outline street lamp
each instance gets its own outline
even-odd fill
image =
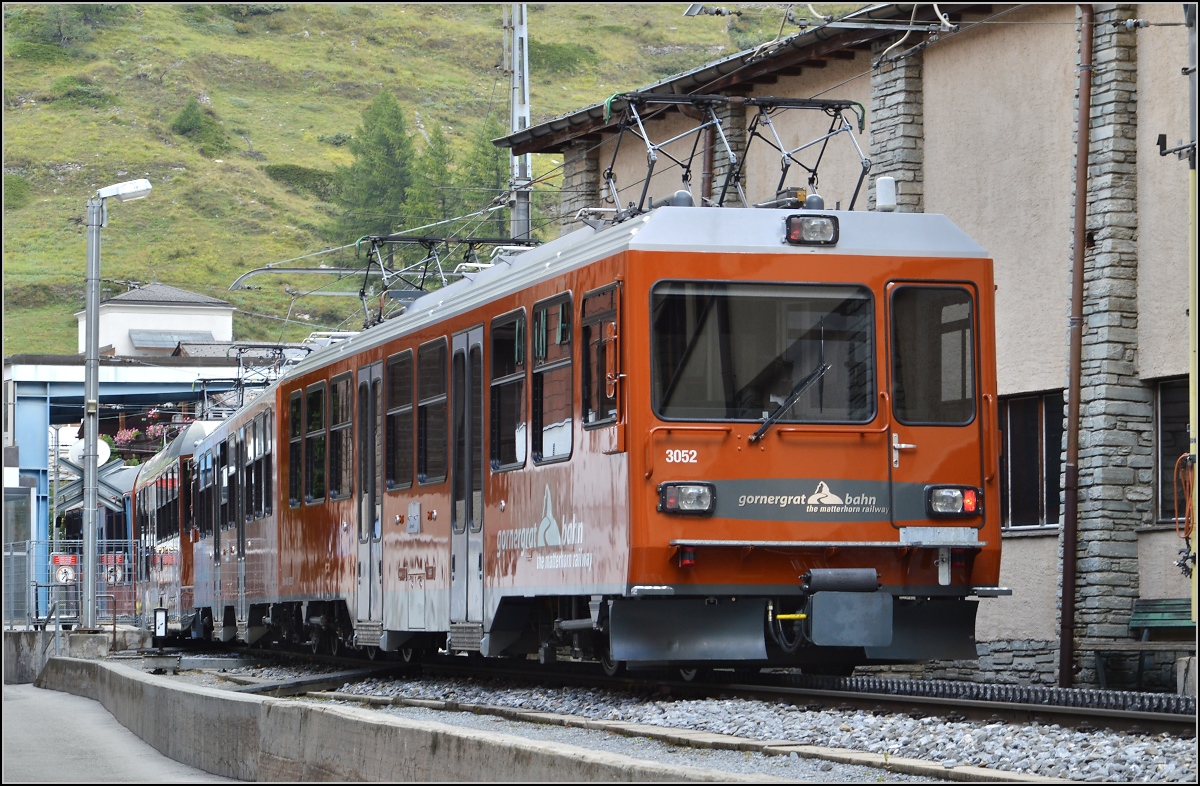
[[[95,627],[96,593],[98,470],[98,398],[100,229],[107,225],[107,198],[125,202],[145,198],[151,191],[151,183],[144,178],[100,188],[87,203],[85,339],[85,444],[83,458],[84,589],[80,623],[86,629]]]

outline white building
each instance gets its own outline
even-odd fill
[[[98,341],[101,354],[121,356],[170,356],[181,342],[231,342],[233,333],[233,306],[226,301],[157,283],[152,283],[104,301],[100,304]],[[80,354],[85,352],[85,309],[75,313],[78,323],[78,346]]]

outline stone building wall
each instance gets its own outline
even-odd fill
[[[581,209],[589,207],[601,207],[601,176],[599,160],[599,137],[588,136],[572,140],[564,150],[563,177],[560,195],[560,235],[581,227],[575,218]]]
[[[919,52],[871,71],[871,124],[869,157],[873,165],[869,174],[868,209],[875,210],[875,179],[881,176],[894,177],[897,184],[897,210],[903,212],[924,212],[924,138],[923,58]],[[876,63],[894,39],[875,42],[872,48],[872,61]],[[895,55],[900,46],[888,55]]]
[[[1154,419],[1152,389],[1138,379],[1136,130],[1137,70],[1136,32],[1112,24],[1130,15],[1122,6],[1098,6],[1095,18],[1091,114],[1085,272],[1081,416],[1079,455],[1079,521],[1076,638],[1126,638],[1133,599],[1139,595],[1137,529],[1152,522]],[[1093,660],[1080,651],[1077,655],[1078,685],[1096,681]]]

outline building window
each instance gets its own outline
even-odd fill
[[[326,450],[325,383],[321,382],[311,387],[306,392],[305,411],[305,503],[323,502],[325,496]]]
[[[329,454],[329,490],[331,499],[350,497],[352,491],[353,459],[352,438],[353,434],[351,374],[346,374],[332,380],[330,391],[330,414],[331,420]]]
[[[1064,400],[1062,391],[1002,398],[998,404],[1002,444],[1001,469],[1001,509],[1002,523],[1005,528],[1013,528],[1048,525],[1057,526],[1060,522],[1060,509]]]
[[[289,473],[289,504],[294,507],[300,505],[301,497],[302,440],[303,421],[302,414],[302,391],[296,391],[291,394],[289,401],[289,449],[288,453]]]
[[[570,295],[564,295],[534,307],[532,329],[533,357],[531,451],[535,464],[568,459],[571,455],[573,434],[572,399],[573,370],[572,361],[572,311]]]
[[[409,488],[412,484],[414,443],[413,438],[413,362],[411,349],[388,358],[386,369],[386,386],[387,394],[385,482],[388,490]]]
[[[510,469],[522,467],[525,463],[527,448],[527,436],[524,393],[526,374],[525,351],[525,313],[520,312],[497,319],[493,324],[491,331],[491,463],[493,469]]]
[[[418,425],[417,470],[418,481],[423,484],[443,482],[447,474],[447,439],[448,421],[446,388],[447,362],[447,341],[443,338],[421,346],[418,351]]]
[[[582,400],[584,424],[597,424],[614,422],[616,418],[616,390],[615,381],[611,385],[607,377],[609,363],[615,359],[608,356],[616,351],[615,338],[617,307],[617,290],[614,285],[605,290],[585,297],[583,301],[581,348],[583,354],[582,373]]]
[[[1158,520],[1173,521],[1184,515],[1186,500],[1183,489],[1182,477],[1176,479],[1176,468],[1181,456],[1189,453],[1188,431],[1189,383],[1187,377],[1159,382],[1157,387],[1156,406],[1156,426],[1158,498]]]

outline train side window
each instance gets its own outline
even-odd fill
[[[274,425],[273,410],[268,410],[263,416],[263,451],[262,468],[263,474],[262,505],[263,515],[268,516],[272,515],[274,488],[273,463],[272,459],[273,451]]]
[[[256,518],[257,508],[255,501],[257,494],[257,441],[258,421],[256,417],[244,428],[243,458],[245,483],[243,513],[243,520],[248,522]]]
[[[288,453],[289,475],[289,503],[293,508],[300,505],[301,492],[302,442],[302,391],[296,391],[291,394],[289,401],[289,449]]]
[[[330,415],[331,419],[329,453],[329,492],[331,500],[351,496],[353,475],[352,416],[353,401],[351,383],[351,374],[348,373],[332,380],[330,396]]]
[[[206,450],[200,457],[199,477],[198,481],[199,491],[197,502],[198,506],[197,518],[200,525],[200,537],[209,537],[212,533],[211,523],[212,517],[212,453]]]
[[[411,349],[389,357],[386,366],[386,438],[385,481],[387,490],[403,489],[412,487],[414,445],[412,424],[413,412],[413,362]]]
[[[219,492],[218,517],[217,525],[221,531],[228,529],[229,485],[229,447],[227,441],[222,440],[219,444],[218,464]]]
[[[244,506],[244,477],[241,459],[245,445],[244,428],[229,437],[228,461],[230,507],[228,523],[231,528],[236,526]]]
[[[326,464],[326,443],[325,382],[320,382],[309,387],[306,392],[305,411],[305,480],[304,497],[306,504],[323,503],[325,496]]]
[[[527,451],[527,433],[525,413],[525,391],[526,373],[525,350],[525,313],[522,311],[496,319],[491,326],[491,466],[495,471],[524,467]]]
[[[583,424],[589,425],[610,423],[616,421],[616,384],[608,379],[609,368],[614,367],[616,344],[617,288],[613,285],[597,293],[586,296],[583,301],[581,316],[581,349],[583,353],[581,402]]]
[[[896,288],[892,296],[892,319],[893,409],[898,420],[903,424],[963,425],[972,421],[975,415],[974,318],[970,293],[961,287],[927,287],[905,286]]]
[[[420,347],[418,351],[418,370],[417,479],[421,485],[445,481],[448,466],[447,445],[448,420],[446,387],[447,365],[447,342],[445,338],[441,338]]]
[[[531,450],[535,464],[569,459],[572,451],[573,427],[573,372],[571,346],[571,297],[568,293],[534,306],[532,328],[533,354]]]

